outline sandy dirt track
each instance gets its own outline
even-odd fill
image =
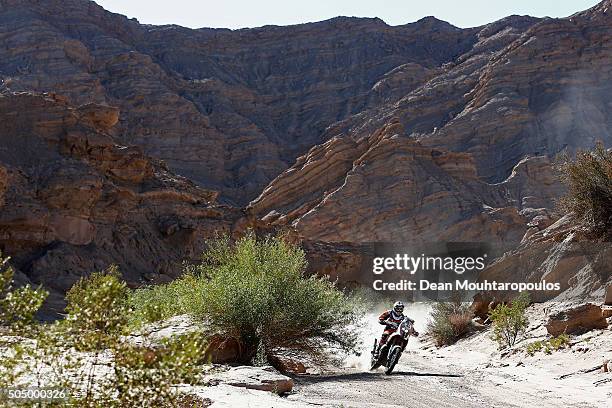
[[[529,357],[523,350],[526,344],[537,339],[545,339],[546,330],[543,326],[545,319],[544,306],[537,306],[528,311],[531,324],[525,340],[518,344],[513,353],[501,355],[488,330],[461,340],[451,347],[435,348],[423,337],[411,340],[394,373],[387,377],[381,368],[372,372],[368,371],[369,349],[364,349],[360,358],[348,363],[348,367],[329,374],[296,377],[294,393],[285,399],[299,405],[350,408],[399,407],[432,408],[443,407],[558,408],[589,408],[612,407],[612,373],[603,373],[601,369],[582,373],[578,373],[612,358],[612,330],[596,330],[572,338],[572,347],[549,354],[541,352]],[[424,332],[428,310],[412,306],[408,312],[417,319],[417,330]],[[381,328],[374,322],[364,335],[365,345],[379,333]],[[369,321],[376,320],[371,316]]]
[[[442,372],[412,361],[412,365],[400,364],[392,375],[388,376],[380,369],[373,372],[366,372],[355,369],[347,369],[342,373],[318,376],[296,378],[296,393],[288,399],[312,404],[314,406],[363,408],[385,407],[389,408],[400,407],[429,408],[440,407],[488,407],[497,406],[493,402],[478,394],[477,390],[470,388],[463,375]]]

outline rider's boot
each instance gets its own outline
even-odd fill
[[[382,345],[379,344],[379,345],[376,351],[376,359],[378,360],[381,354],[382,354],[386,353],[386,344]],[[384,353],[383,352],[384,349]]]

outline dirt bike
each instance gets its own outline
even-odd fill
[[[414,330],[414,321],[406,317],[400,323],[393,333],[389,335],[385,344],[381,345],[377,354],[378,339],[375,339],[374,343],[374,347],[372,351],[371,370],[376,369],[381,366],[385,366],[386,368],[385,372],[387,375],[391,374],[408,343],[409,337],[412,335],[416,337],[419,333]]]

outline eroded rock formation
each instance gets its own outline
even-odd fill
[[[0,39],[5,46],[0,49],[0,77],[13,90],[53,91],[68,96],[74,104],[97,102],[120,107],[122,113],[117,134],[121,143],[140,145],[146,153],[166,161],[172,170],[205,186],[220,191],[222,198],[242,205],[256,197],[269,182],[312,146],[323,141],[322,134],[327,126],[378,102],[417,86],[433,75],[438,67],[470,49],[475,40],[475,30],[463,30],[431,17],[403,26],[391,27],[379,19],[337,18],[323,22],[286,27],[265,27],[247,30],[203,29],[194,30],[176,26],[149,26],[106,11],[91,1],[81,0],[56,1],[2,0],[0,4]]]
[[[486,241],[527,253],[535,259],[546,230],[554,225],[553,202],[564,191],[551,166],[556,154],[592,147],[597,139],[612,145],[612,105],[608,102],[612,86],[612,2],[606,0],[589,10],[564,19],[540,19],[515,15],[481,27],[460,29],[431,17],[394,28],[377,19],[341,18],[295,26],[234,30],[142,25],[84,0],[0,0],[0,235],[0,248],[12,256],[22,279],[42,283],[61,293],[80,275],[118,262],[130,283],[169,280],[179,272],[180,261],[197,258],[205,239],[215,231],[238,233],[249,227],[292,229],[307,249],[313,271],[327,273],[353,283],[356,269],[368,255],[366,242]]]
[[[606,290],[612,282],[612,243],[593,240],[586,229],[569,216],[565,216],[543,230],[537,226],[533,226],[534,231],[515,249],[504,254],[481,273],[480,280],[539,283],[543,281],[560,283],[560,291],[531,291],[532,300],[538,302],[550,300],[574,304],[590,301],[599,306],[604,303]]]
[[[517,244],[529,227],[550,224],[550,211],[563,189],[549,164],[558,153],[593,147],[596,138],[612,144],[611,109],[606,96],[611,90],[612,30],[609,7],[611,2],[607,1],[594,8],[566,19],[535,19],[514,16],[480,28],[471,49],[440,69],[425,83],[409,91],[398,100],[365,110],[331,126],[324,135],[329,141],[313,148],[273,181],[249,207],[254,213],[273,222],[291,224],[306,236],[331,241],[471,241],[478,240]]]
[[[146,281],[161,281],[170,279],[180,272],[180,260],[198,257],[206,238],[211,238],[215,231],[233,233],[251,225],[240,209],[221,206],[215,203],[216,193],[196,186],[190,181],[169,172],[164,164],[141,153],[138,148],[118,145],[110,133],[118,118],[117,109],[90,104],[74,108],[56,95],[8,94],[0,96],[0,186],[2,207],[0,213],[0,245],[6,253],[12,255],[15,265],[33,281],[61,294],[84,273],[105,268],[112,263],[119,264],[126,279],[133,285]]]

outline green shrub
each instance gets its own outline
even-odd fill
[[[86,383],[86,390],[77,402],[84,406],[99,406],[122,407],[127,406],[176,407],[180,396],[173,390],[173,385],[179,383],[193,383],[197,381],[200,370],[198,366],[205,349],[201,334],[196,333],[167,340],[159,347],[146,347],[130,343],[128,339],[122,335],[127,333],[130,310],[129,305],[130,291],[124,282],[120,280],[120,274],[115,266],[105,271],[93,274],[80,280],[69,292],[68,299],[66,324],[75,348],[79,350],[90,351],[88,364],[104,366],[104,362],[99,359],[105,351],[111,353],[113,373],[101,379],[90,371],[85,378],[80,379],[81,385]]]
[[[107,270],[93,273],[89,276],[80,279],[68,292],[66,296],[67,304],[66,308],[67,316],[65,322],[66,327],[74,334],[74,338],[78,340],[76,346],[81,350],[88,350],[101,349],[116,341],[117,337],[126,332],[129,312],[128,304],[129,288],[120,278],[120,274],[116,266],[111,266]]]
[[[526,350],[527,353],[532,356],[537,352],[541,351],[544,346],[543,342],[538,340],[527,345]]]
[[[359,322],[360,316],[353,303],[326,278],[305,275],[306,263],[304,252],[299,248],[286,242],[281,238],[268,237],[259,241],[254,234],[249,234],[231,246],[227,239],[213,242],[199,271],[204,283],[199,294],[201,298],[202,316],[209,318],[214,325],[225,330],[226,334],[239,340],[243,347],[243,361],[252,361],[258,351],[268,360],[274,350],[281,348],[291,349],[322,357],[328,350],[355,351],[358,344],[358,334],[350,328]]]
[[[66,294],[65,298],[67,303],[66,312],[70,313],[71,309],[83,303],[86,297],[90,296],[92,290],[99,286],[103,285],[110,281],[121,283],[122,277],[117,265],[111,265],[106,270],[94,272],[87,276],[83,276],[75,283],[71,287]],[[127,292],[127,287],[122,291]]]
[[[29,285],[19,288],[14,288],[14,271],[9,264],[9,258],[2,258],[0,253],[0,333],[3,337],[0,337],[0,390],[14,386],[20,377],[28,371],[24,363],[28,346],[23,340],[23,336],[35,332],[35,315],[47,297],[48,293],[40,288],[32,289]]]
[[[2,258],[0,252],[0,326],[12,331],[17,330],[21,330],[25,327],[33,323],[35,315],[42,305],[49,293],[41,288],[33,289],[28,285],[18,288],[13,287],[14,270],[9,264],[9,258]]]
[[[548,342],[549,342],[551,348],[556,351],[563,349],[569,346],[570,344],[570,339],[569,335],[565,334],[560,334],[559,336],[551,338]]]
[[[131,293],[129,300],[129,305],[132,311],[130,315],[130,327],[137,328],[144,324],[163,320],[176,315],[202,309],[200,296],[198,294],[198,289],[201,285],[201,280],[197,279],[192,273],[187,273],[179,279],[164,285],[153,285],[137,289]]]
[[[173,385],[178,383],[193,384],[199,381],[201,370],[198,365],[202,358],[205,345],[202,335],[197,332],[165,340],[161,346],[155,348],[145,347],[124,342],[118,343],[113,347],[114,355],[114,375],[110,382],[106,384],[106,397],[110,398],[113,406],[123,407],[140,406],[145,402],[147,407],[158,407],[162,408],[178,406],[184,397],[173,389]],[[116,397],[113,391],[117,391]]]
[[[501,348],[513,346],[516,342],[525,332],[528,326],[528,320],[525,312],[530,303],[529,293],[523,292],[513,300],[510,304],[502,303],[498,305],[488,313],[493,324],[493,339],[497,341]]]
[[[288,243],[279,237],[256,238],[254,234],[249,234],[232,245],[228,238],[222,238],[209,242],[209,250],[204,254],[202,263],[191,269],[187,275],[175,283],[139,292],[131,299],[135,315],[144,320],[176,314],[187,313],[208,321],[214,329],[225,335],[236,339],[241,345],[241,360],[244,364],[270,360],[274,352],[281,348],[289,349],[319,357],[330,357],[330,352],[340,351],[349,352],[355,351],[358,345],[358,333],[350,328],[358,323],[362,314],[354,302],[337,289],[328,279],[314,276],[305,276],[306,264],[304,252],[298,247]],[[171,307],[162,307],[159,313],[150,305],[156,304],[159,298],[162,305],[167,303],[166,299],[175,299]]]
[[[76,283],[68,293],[67,319],[50,324],[35,323],[28,332],[11,343],[0,344],[0,352],[5,358],[0,359],[0,386],[20,384],[32,386],[56,387],[67,390],[69,398],[56,406],[101,407],[164,407],[203,406],[195,397],[178,394],[173,387],[177,384],[199,382],[200,364],[205,348],[202,334],[195,333],[166,340],[159,346],[147,347],[130,342],[130,338],[125,336],[129,311],[127,300],[129,291],[116,268],[112,267],[105,271],[92,274]],[[10,383],[4,382],[5,377],[10,379]]]
[[[595,236],[610,239],[612,235],[612,152],[606,150],[599,142],[593,151],[578,151],[575,160],[571,160],[566,156],[561,166],[562,177],[568,186],[568,191],[565,197],[560,201],[561,209],[568,212],[573,212],[583,223],[589,227]]]
[[[460,338],[469,331],[473,315],[469,308],[469,306],[458,300],[451,302],[442,302],[434,304],[428,324],[428,332],[434,339],[438,346],[454,344]]]

